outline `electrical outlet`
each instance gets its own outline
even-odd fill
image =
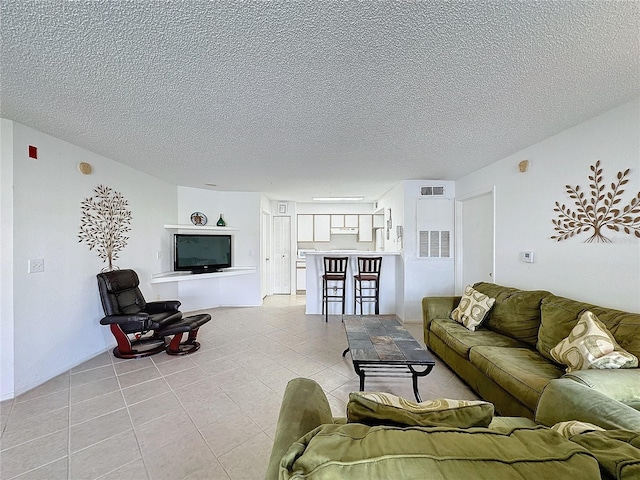
[[[35,273],[44,272],[44,259],[30,259],[28,265],[28,273]]]
[[[158,260],[162,259],[162,251],[158,250],[160,251],[157,251],[157,258]]]

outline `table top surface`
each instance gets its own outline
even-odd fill
[[[368,363],[414,365],[435,365],[434,357],[406,330],[394,316],[357,316],[343,319],[351,356],[354,363]]]

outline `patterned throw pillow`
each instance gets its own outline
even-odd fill
[[[488,426],[494,416],[494,407],[492,403],[481,401],[439,399],[417,403],[388,393],[372,392],[352,392],[349,396],[349,401],[347,405],[347,418],[349,423],[363,423],[369,425],[437,426],[443,426],[459,428],[484,427]]]
[[[462,324],[471,331],[475,331],[485,318],[495,303],[495,299],[488,296],[477,291],[470,286],[467,286],[458,306],[451,312],[451,319]]]
[[[605,429],[590,423],[573,420],[571,421],[559,422],[549,428],[556,431],[569,440],[572,436],[576,435],[591,431],[604,431]]]
[[[638,366],[638,358],[621,348],[603,323],[591,311],[586,311],[581,315],[579,320],[568,336],[557,344],[550,352],[551,356],[558,362],[567,366],[567,372],[578,370],[597,369],[634,368]]]

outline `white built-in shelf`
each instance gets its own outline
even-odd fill
[[[257,267],[230,267],[218,272],[195,274],[188,272],[165,272],[152,275],[151,284],[166,283],[203,280],[252,274],[257,273]]]
[[[183,224],[185,225],[175,224],[165,224],[164,227],[166,229],[170,229],[189,230],[196,231],[194,230],[203,231],[237,231],[240,229],[226,226],[224,227],[214,226],[208,226],[206,225],[202,226],[198,226],[191,224],[192,225]]]

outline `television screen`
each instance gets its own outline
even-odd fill
[[[174,271],[191,271],[195,273],[200,273],[213,272],[225,268],[231,267],[232,249],[231,235],[213,235],[191,234],[175,234]]]

